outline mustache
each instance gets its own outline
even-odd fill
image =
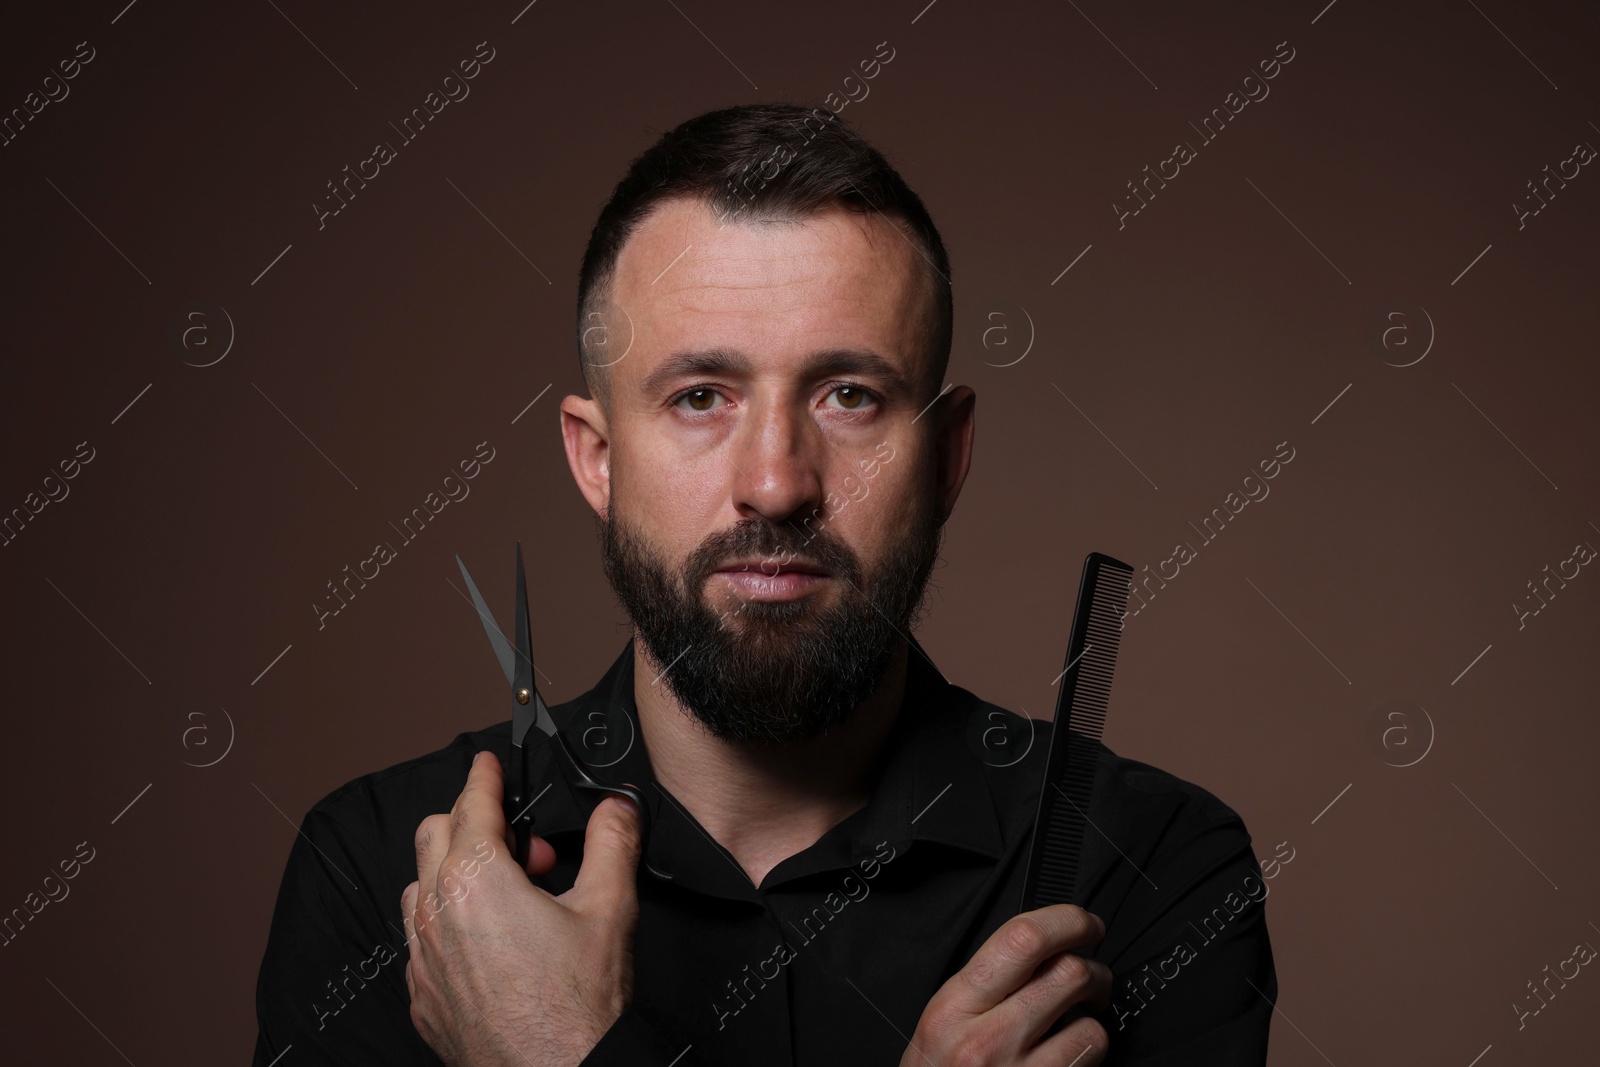
[[[759,557],[761,571],[771,574],[798,561],[817,566],[860,586],[860,564],[854,552],[846,545],[818,531],[808,533],[791,523],[782,524],[759,518],[744,519],[709,538],[692,552],[685,563],[685,578],[690,590],[697,590],[711,574],[731,560],[748,557]]]

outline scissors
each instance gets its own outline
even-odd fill
[[[558,728],[535,684],[531,644],[530,619],[520,539],[516,549],[516,584],[515,649],[504,636],[458,553],[456,561],[512,693],[511,765],[504,797],[505,815],[514,837],[516,859],[525,867],[528,859],[529,841],[534,824],[532,809],[535,800],[530,762],[533,743],[529,729],[535,727],[547,737],[559,755],[556,761],[565,763],[569,781],[575,789],[591,793],[623,797],[632,801],[640,815],[641,855],[648,842],[649,811],[638,788],[631,785],[614,785],[595,779],[574,754],[564,734]]]

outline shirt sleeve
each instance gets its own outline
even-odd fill
[[[1145,874],[1164,891],[1152,892],[1151,918],[1109,965],[1114,975],[1112,1006],[1099,1016],[1111,1043],[1105,1067],[1174,1067],[1199,1063],[1227,1064],[1231,1067],[1260,1067],[1265,1064],[1277,985],[1264,908],[1270,887],[1252,850],[1250,837],[1238,815],[1216,801],[1194,830],[1176,835],[1177,846],[1157,855]]]
[[[416,1031],[409,1017],[410,998],[403,974],[409,951],[400,922],[399,892],[359,842],[361,836],[319,807],[307,814],[292,847],[281,884],[257,984],[258,1037],[252,1067],[286,1067],[303,1064],[402,1067],[440,1067],[442,1062]],[[629,1005],[583,1060],[579,1067],[635,1067],[639,1064],[670,1064],[687,1045],[651,1020],[636,1003]]]
[[[257,983],[258,1034],[253,1067],[268,1067],[292,1048],[282,1067],[309,1063],[337,1065],[437,1065],[441,1062],[416,1032],[409,1015],[409,997],[404,974],[409,951],[400,921],[399,889],[393,889],[355,835],[321,808],[313,808],[303,821],[290,852],[277,899]]]
[[[648,1019],[635,1003],[628,1006],[585,1058],[580,1062],[579,1067],[637,1067],[642,1064],[657,1064],[663,1067],[674,1062],[685,1052],[689,1042],[675,1039]]]

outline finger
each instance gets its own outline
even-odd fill
[[[419,823],[414,839],[418,881],[425,900],[429,891],[435,890],[439,869],[450,849],[452,837],[450,816],[442,814],[436,814],[427,817]]]
[[[402,893],[400,903],[409,959],[418,959],[422,950],[423,942],[420,936],[422,925],[426,919],[426,913],[418,910],[420,887],[418,882],[412,881]]]
[[[482,749],[473,759],[465,786],[459,795],[450,815],[453,837],[467,837],[469,845],[481,840],[494,841],[503,840],[506,824],[503,806],[503,772],[498,757],[492,752]]]
[[[557,857],[554,848],[542,837],[530,836],[526,871],[530,876],[541,877],[549,873],[555,866]]]
[[[477,751],[469,763],[468,776],[464,786],[483,785],[481,774],[475,782],[474,774],[478,769],[480,762],[486,762],[494,754],[487,749]],[[461,798],[466,792],[465,786],[462,794],[458,796],[457,800],[450,813],[453,819],[459,814],[461,807]],[[501,775],[501,785],[503,789],[503,769]],[[494,760],[498,766],[499,761],[496,756]]]
[[[632,802],[616,796],[609,796],[596,807],[587,824],[583,860],[571,891],[563,896],[574,895],[600,913],[627,917],[637,913],[636,879],[641,847],[640,817]]]
[[[526,873],[532,877],[541,877],[553,870],[557,858],[553,847],[544,838],[530,835],[528,858],[525,868]],[[515,855],[515,838],[511,827],[508,823],[502,839],[508,854]]]
[[[1085,1017],[1077,1019],[1043,1042],[1022,1061],[1023,1067],[1092,1067],[1102,1063],[1109,1051],[1109,1039],[1104,1028],[1097,1020]]]
[[[1072,953],[1061,953],[1045,962],[1027,982],[988,1014],[984,1023],[994,1026],[1013,1043],[1008,1050],[1016,1054],[1030,1047],[1069,1009],[1079,1003],[1109,1004],[1113,979],[1112,972],[1104,963]]]
[[[413,881],[406,886],[401,895],[400,905],[403,919],[407,926],[407,937],[410,941],[411,933],[410,925],[413,921],[417,898],[419,890],[419,881]]]
[[[1066,950],[1096,945],[1104,934],[1104,923],[1095,916],[1073,905],[1060,904],[1026,912],[1010,919],[991,935],[951,983],[951,1007],[969,1014],[982,1014],[1000,1003],[1030,979],[1046,959]]]
[[[1080,952],[1061,953],[1047,961],[1018,993],[1037,988],[1052,990],[1064,989],[1070,996],[1050,1018],[1056,1018],[1070,1006],[1082,1002],[1102,1009],[1109,1006],[1114,979],[1112,970],[1105,964]]]

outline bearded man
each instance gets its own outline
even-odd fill
[[[513,859],[502,803],[510,723],[463,735],[441,751],[349,783],[311,809],[289,858],[258,986],[257,1067],[279,1063],[510,1065],[922,1065],[1263,1064],[1276,985],[1262,902],[1266,889],[1243,822],[1207,791],[1097,745],[1095,797],[1080,877],[1085,907],[1061,904],[1016,914],[1051,724],[1022,719],[945,680],[914,636],[942,535],[971,466],[975,392],[943,384],[953,335],[949,258],[924,204],[877,151],[835,115],[782,104],[711,111],[674,128],[635,160],[599,216],[580,269],[577,326],[587,397],[566,396],[559,412],[569,469],[598,521],[605,574],[633,625],[632,639],[593,690],[550,711],[568,734],[596,721],[619,743],[591,762],[595,777],[638,785],[652,828],[642,857],[640,815],[627,800],[581,801],[547,747],[538,750],[535,827],[525,866]],[[1018,739],[1003,756],[973,737]]]

